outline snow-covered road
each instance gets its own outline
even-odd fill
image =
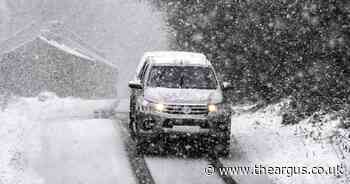
[[[9,123],[24,130],[8,137],[13,139],[8,147],[15,146],[15,153],[8,152],[8,161],[12,163],[3,169],[3,174],[13,167],[12,160],[17,159],[15,172],[9,173],[8,177],[14,180],[2,180],[6,183],[12,183],[16,178],[24,176],[22,172],[26,173],[26,179],[19,183],[57,184],[104,183],[122,183],[133,184],[139,181],[135,173],[139,165],[132,167],[131,160],[135,159],[127,148],[126,144],[130,139],[126,128],[127,118],[125,111],[128,102],[122,101],[118,106],[117,111],[121,110],[125,112],[116,113],[116,119],[97,119],[94,115],[96,110],[109,109],[115,105],[115,101],[103,100],[96,101],[68,98],[64,99],[50,97],[43,101],[36,98],[22,98],[12,103],[2,115],[8,119]],[[146,156],[145,158],[141,157],[147,170],[149,170],[150,176],[156,183],[211,183],[215,184],[225,183],[219,176],[205,176],[204,169],[210,164],[206,158],[188,158],[174,157]],[[15,125],[16,116],[22,116]],[[15,144],[20,145],[19,149]]]
[[[189,183],[198,184],[216,184],[225,183],[223,179],[215,173],[214,175],[210,176],[206,176],[205,170],[208,166],[213,164],[205,156],[197,158],[181,158],[183,157],[169,155],[163,156],[146,155],[145,158],[146,163],[155,182],[155,183],[160,184],[174,183],[175,184]],[[238,144],[236,139],[232,134],[231,151],[231,156],[225,159],[221,159],[225,166],[233,166],[243,162],[247,159],[245,155],[241,154],[242,150]],[[266,176],[237,175],[233,176],[227,176],[232,178],[236,181],[226,182],[229,183],[236,182],[242,184],[272,184],[272,181]],[[128,109],[128,100],[121,100],[117,108],[119,112],[116,116],[116,118],[120,117],[121,123],[127,123],[127,114],[125,113]],[[128,131],[125,128],[124,131]]]
[[[23,98],[12,100],[11,103],[5,111],[0,113],[0,120],[3,126],[0,127],[0,143],[2,146],[0,160],[0,183],[9,184],[17,183],[20,184],[27,184],[31,183],[40,184],[70,184],[121,183],[136,183],[128,159],[127,153],[124,147],[123,138],[120,131],[114,128],[115,120],[109,119],[94,119],[94,111],[97,109],[109,109],[116,103],[112,100],[86,100],[69,98],[61,99],[52,96],[45,100],[39,100],[39,98]]]
[[[7,184],[17,183],[22,184],[32,183],[39,184],[121,183],[134,184],[140,182],[140,170],[142,179],[151,179],[149,184],[176,183],[230,183],[217,173],[212,176],[206,176],[203,169],[216,162],[204,156],[197,158],[168,155],[155,155],[135,156],[132,150],[135,146],[130,138],[127,128],[127,114],[125,110],[128,106],[128,101],[121,101],[116,109],[115,118],[105,119],[97,119],[94,115],[96,109],[110,109],[117,103],[109,100],[85,100],[69,98],[62,99],[51,97],[43,101],[36,98],[21,98],[11,101],[7,109],[0,113],[0,142],[1,146],[0,157],[0,183]],[[251,166],[255,164],[276,165],[315,165],[317,160],[326,166],[333,166],[338,160],[327,143],[315,142],[307,138],[305,139],[295,134],[296,127],[280,127],[279,116],[273,113],[278,109],[273,111],[239,114],[233,116],[231,151],[231,156],[227,158],[220,158],[220,163],[226,167],[243,166]],[[268,175],[236,174],[231,176],[238,184],[280,184],[299,183],[303,181],[309,181],[309,183],[335,183],[344,184],[348,182],[348,177],[301,175],[290,177],[283,175]],[[279,144],[279,140],[285,140],[286,145]],[[255,135],[261,135],[265,139],[260,139]],[[299,150],[297,154],[290,149]],[[345,157],[343,163],[349,163]],[[301,141],[307,141],[303,145]]]
[[[110,120],[92,119],[76,119],[74,120],[58,120],[47,122],[42,122],[43,131],[42,138],[43,146],[38,169],[41,176],[45,177],[45,183],[56,184],[62,183],[69,184],[83,183],[88,184],[103,183],[107,184],[124,183],[135,183],[128,161],[125,149],[123,149],[122,138],[119,133],[113,127],[114,121]]]
[[[148,166],[152,174],[154,179],[157,184],[166,184],[170,183],[175,184],[189,183],[194,184],[223,184],[224,182],[220,177],[215,175],[213,176],[206,176],[204,170],[210,164],[207,160],[203,158],[199,159],[179,158],[150,157],[146,157],[145,159]]]
[[[169,184],[167,183],[178,184],[188,183],[195,184],[220,184],[225,182],[217,175],[210,176],[206,176],[204,171],[206,167],[210,164],[208,160],[204,157],[198,158],[183,158],[175,156],[169,156],[145,155],[144,159],[148,169],[155,183],[160,184]],[[121,100],[116,110],[118,112],[116,115],[117,122],[122,126],[116,126],[118,131],[124,131],[123,134],[128,134],[127,129],[122,127],[127,127],[126,124],[127,122],[128,100]],[[124,137],[125,139],[129,139],[129,137]]]
[[[35,159],[29,159],[29,163],[37,172],[39,176],[43,179],[44,183],[57,184],[63,183],[68,184],[85,183],[83,184],[107,183],[129,183],[133,184],[135,181],[130,167],[128,162],[126,150],[124,149],[121,135],[119,131],[114,128],[113,124],[115,121],[107,119],[94,119],[93,114],[94,110],[100,108],[110,108],[114,103],[110,101],[90,101],[75,99],[52,99],[45,102],[39,102],[35,99],[28,99],[30,109],[32,117],[37,122],[39,129],[36,131],[40,138],[41,151],[37,153]]]

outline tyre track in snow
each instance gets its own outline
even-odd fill
[[[220,159],[214,156],[210,157],[209,156],[208,160],[211,165],[214,166],[216,172],[218,176],[220,176],[223,181],[227,184],[238,184],[237,181],[234,180],[231,176],[225,175],[218,173],[218,171],[219,169],[224,167],[224,164],[219,160]]]
[[[144,156],[141,156],[137,154],[135,142],[132,140],[128,132],[127,123],[126,125],[127,118],[120,118],[114,123],[115,129],[120,130],[124,138],[124,143],[126,150],[128,154],[129,162],[132,168],[138,184],[155,184],[155,182],[148,167],[147,166]]]
[[[131,139],[127,125],[128,118],[126,113],[118,113],[116,116],[116,122],[114,126],[119,126],[115,128],[121,130],[124,138],[124,142],[126,149],[128,153],[130,164],[134,172],[134,174],[139,184],[154,184],[156,183],[151,173],[150,167],[147,164],[145,157],[137,155],[135,142]],[[225,167],[224,166],[224,165],[220,160],[220,159],[214,156],[208,156],[202,159],[208,162],[208,166],[211,165],[215,168],[216,174],[217,177],[221,178],[224,183],[229,184],[238,184],[231,176],[225,175],[221,175],[217,172],[219,168]],[[204,168],[200,168],[203,172],[204,174]],[[208,176],[204,176],[202,177],[206,177]]]

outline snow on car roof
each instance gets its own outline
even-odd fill
[[[191,52],[177,51],[157,51],[155,52],[146,52],[144,56],[145,58],[149,59],[152,63],[157,64],[176,64],[195,65],[201,65],[210,66],[211,64],[207,59],[205,55],[200,53]]]

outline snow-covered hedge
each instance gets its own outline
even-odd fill
[[[194,1],[184,0],[150,0],[167,13],[167,22],[172,34],[172,47],[176,49],[204,52],[210,58],[219,72],[224,74],[224,78],[231,80],[236,86],[233,100],[248,99],[261,99],[269,102],[290,96],[294,99],[301,116],[308,116],[320,109],[341,109],[345,103],[349,103],[350,81],[350,40],[349,36],[350,16],[350,1],[344,0],[303,1],[289,0],[248,0],[242,1],[226,0],[208,1],[198,0]]]

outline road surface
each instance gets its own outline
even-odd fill
[[[17,112],[25,118],[19,119],[32,123],[28,130],[34,137],[27,135],[35,144],[25,142],[25,148],[24,153],[28,167],[33,169],[38,177],[42,179],[42,184],[63,184],[124,183],[133,184],[140,183],[144,184],[181,183],[196,183],[200,184],[211,183],[215,184],[228,183],[252,184],[257,183],[272,183],[265,179],[249,176],[238,176],[230,177],[220,176],[216,173],[212,176],[206,176],[204,169],[211,165],[218,167],[222,166],[221,159],[204,156],[192,157],[188,155],[184,157],[175,155],[135,155],[135,144],[130,137],[127,127],[128,116],[126,112],[128,104],[125,99],[119,103],[108,100],[85,100],[69,98],[63,99],[52,99],[42,102],[35,98],[30,98],[17,103],[15,109],[22,109]],[[236,163],[242,163],[242,157],[236,157],[236,150],[231,150],[232,157],[225,158],[225,162]],[[118,104],[115,115],[108,118],[105,114],[95,112],[108,112]],[[232,142],[232,149],[238,149],[234,142]],[[31,147],[37,147],[34,151]],[[38,139],[38,143],[34,142]]]
[[[127,159],[127,154],[123,144],[121,134],[113,128],[114,120],[108,119],[95,119],[93,116],[94,109],[102,106],[106,106],[110,107],[114,102],[104,101],[89,101],[68,99],[64,100],[54,100],[50,102],[39,103],[34,99],[30,101],[29,109],[33,109],[31,114],[33,119],[38,122],[39,128],[38,132],[40,139],[41,151],[37,153],[36,160],[29,160],[37,172],[43,179],[44,183],[57,184],[88,184],[103,183],[107,184],[124,183],[136,183]]]
[[[147,156],[143,158],[145,166],[139,165],[132,167],[130,160],[135,159],[126,147],[126,142],[130,140],[125,124],[127,115],[125,112],[117,114],[116,118],[102,119],[99,117],[94,117],[94,111],[99,110],[99,106],[106,106],[109,108],[113,103],[104,101],[98,102],[67,99],[69,100],[58,100],[54,102],[40,103],[30,99],[29,109],[36,109],[31,113],[33,117],[39,124],[39,131],[40,137],[41,151],[36,156],[34,160],[29,160],[30,164],[34,167],[39,176],[43,178],[44,183],[57,184],[89,184],[102,183],[107,184],[124,183],[133,184],[140,181],[135,176],[135,171],[144,166],[150,173],[149,177],[156,183],[196,183],[200,184],[207,183],[220,184],[225,182],[218,176],[205,177],[204,168],[209,165],[209,161],[204,158],[191,158],[187,159],[176,157]]]

